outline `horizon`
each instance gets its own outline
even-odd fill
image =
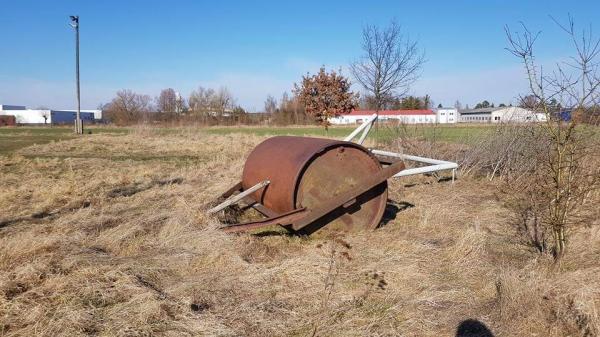
[[[452,106],[456,100],[471,107],[484,99],[496,104],[516,105],[518,96],[527,91],[526,75],[519,60],[506,51],[505,24],[517,31],[521,20],[533,31],[541,31],[537,52],[540,63],[549,66],[567,58],[568,40],[551,18],[564,22],[570,13],[579,29],[593,27],[593,14],[600,4],[589,1],[576,6],[557,1],[528,3],[495,1],[482,4],[434,2],[426,9],[415,3],[404,4],[382,1],[376,6],[365,6],[358,2],[288,4],[271,1],[256,3],[200,3],[179,0],[176,5],[156,1],[119,3],[115,1],[100,3],[20,1],[3,5],[7,14],[0,35],[4,52],[0,54],[0,104],[70,108],[75,106],[74,32],[68,25],[70,15],[79,15],[81,26],[81,78],[82,108],[93,109],[110,101],[118,90],[126,89],[156,97],[163,88],[173,88],[187,99],[191,91],[200,86],[214,88],[227,87],[242,107],[250,112],[262,112],[267,94],[278,99],[307,73],[315,73],[322,65],[331,70],[340,70],[354,82],[353,89],[362,93],[349,72],[348,64],[360,56],[361,28],[367,24],[386,26],[394,17],[407,35],[416,40],[425,51],[427,59],[420,78],[412,86],[409,94],[420,96],[430,94],[435,105]]]

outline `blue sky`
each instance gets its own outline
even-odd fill
[[[154,96],[163,88],[172,87],[187,97],[194,88],[228,86],[241,105],[251,111],[260,111],[268,93],[278,98],[307,72],[315,72],[322,65],[331,68],[341,68],[348,75],[347,65],[361,55],[360,46],[361,27],[366,24],[386,24],[394,17],[412,39],[417,39],[425,50],[427,60],[420,79],[412,88],[412,93],[419,95],[430,94],[436,104],[452,105],[457,100],[472,105],[485,99],[498,103],[515,102],[517,96],[525,91],[525,76],[518,61],[505,50],[506,44],[503,28],[506,23],[516,28],[522,20],[533,30],[543,31],[538,45],[538,61],[549,65],[566,57],[570,49],[566,38],[548,16],[565,21],[569,12],[581,26],[593,24],[600,9],[600,1],[257,1],[62,1],[0,0],[0,104],[20,104],[34,107],[43,105],[53,108],[71,108],[75,106],[74,83],[74,33],[68,25],[68,15],[79,15],[81,22],[81,61],[82,107],[93,108],[109,101],[117,90],[124,88]]]

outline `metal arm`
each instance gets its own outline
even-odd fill
[[[357,144],[361,144],[363,143],[373,124],[376,120],[378,118],[377,114],[374,114],[366,120],[350,134],[342,140],[347,141],[352,141],[362,130],[363,132]]]
[[[408,155],[392,152],[374,149],[370,149],[371,153],[378,155],[402,159],[405,161],[412,161],[420,163],[429,164],[427,166],[405,169],[394,175],[394,177],[400,177],[435,172],[446,170],[452,170],[452,181],[454,181],[456,172],[458,165],[457,163],[430,158]],[[361,131],[363,132],[357,143],[362,145],[373,124],[377,120],[377,115],[373,114],[370,118],[365,121],[343,140],[346,141],[352,141]]]

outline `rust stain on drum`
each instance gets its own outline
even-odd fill
[[[381,170],[380,162],[363,147],[354,143],[328,139],[287,136],[279,136],[265,140],[252,151],[245,164],[242,176],[242,186],[246,189],[267,178],[271,182],[266,189],[255,192],[252,196],[268,208],[280,214],[302,207],[309,209],[319,207],[319,204],[353,188],[364,178]],[[387,199],[387,182],[383,182],[358,198],[355,203],[347,208],[335,210],[306,229],[309,234],[327,225],[326,230],[355,230],[365,228],[375,228],[382,218]]]

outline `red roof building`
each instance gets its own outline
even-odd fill
[[[426,109],[419,110],[379,110],[379,116],[405,116],[426,115],[431,115],[435,116],[435,114],[432,110]],[[371,116],[377,112],[374,110],[354,110],[351,112],[342,116]]]
[[[379,117],[379,121],[384,122],[393,121],[411,124],[428,123],[436,123],[436,113],[428,109],[422,109],[420,110],[382,110],[378,112]],[[331,124],[355,124],[360,123],[377,112],[374,110],[354,110],[350,113],[341,115],[330,120]]]

